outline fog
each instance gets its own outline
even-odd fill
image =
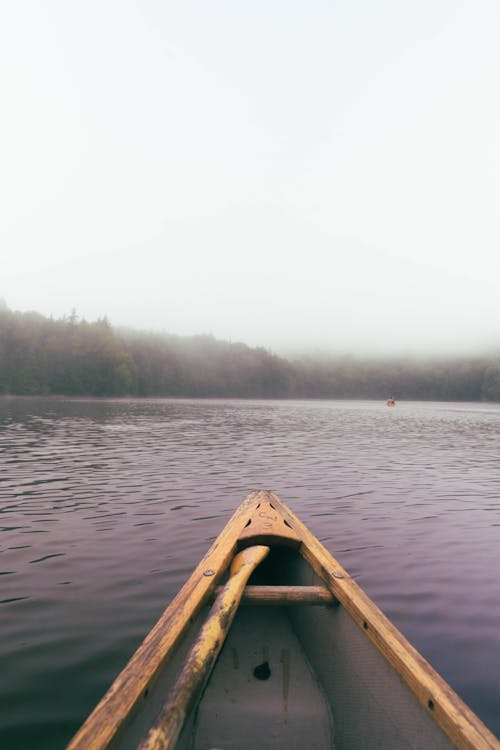
[[[500,346],[499,98],[500,8],[496,0],[399,2],[358,0],[349,3],[231,2],[47,2],[2,3],[0,30],[2,116],[0,120],[0,255],[0,294],[11,308],[61,316],[73,310],[90,320],[106,314],[113,324],[183,334],[210,333],[220,338],[268,347],[281,353],[330,351],[363,355],[461,353]]]

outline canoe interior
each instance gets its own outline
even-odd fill
[[[354,622],[342,606],[330,607],[301,607],[289,611],[292,626],[299,634],[306,654],[331,708],[335,729],[335,750],[353,750],[357,748],[382,748],[386,749],[439,750],[455,746],[422,707],[408,687]],[[317,580],[311,568],[296,554],[282,568],[299,583],[308,584]]]
[[[263,606],[242,604],[203,695],[181,734],[177,750],[248,750],[252,748],[294,750],[313,748],[320,750],[358,750],[362,748],[382,748],[386,750],[440,750],[454,746],[418,702],[412,693],[341,606]],[[151,686],[110,747],[114,750],[136,748],[168,694],[169,689],[208,611],[206,606],[193,623],[176,652],[175,657]],[[321,583],[310,567],[296,551],[275,548],[251,579],[251,584],[316,585]]]

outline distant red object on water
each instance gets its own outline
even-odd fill
[[[391,398],[386,401],[386,406],[393,407],[397,406],[396,405],[396,403],[394,399]]]

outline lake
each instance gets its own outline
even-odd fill
[[[61,750],[131,655],[240,502],[252,489],[270,488],[279,494],[411,641],[495,733],[500,732],[500,405],[463,403],[401,403],[391,410],[383,403],[363,401],[131,400],[5,398],[0,398],[0,744],[3,750]]]

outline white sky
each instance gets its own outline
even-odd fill
[[[496,0],[318,0],[313,2],[164,0],[0,0],[0,294],[11,308],[60,315],[75,309],[89,320],[107,314],[112,323],[185,334],[203,332],[279,350],[323,348],[359,352],[464,350],[500,341],[500,3]]]

